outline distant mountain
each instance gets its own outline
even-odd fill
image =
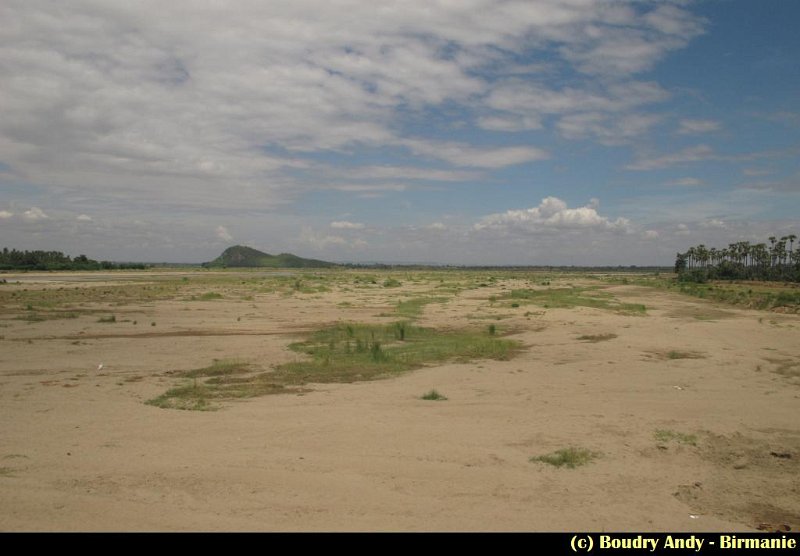
[[[292,254],[284,253],[277,255],[271,255],[246,246],[236,245],[225,250],[221,255],[211,262],[203,263],[204,267],[218,268],[231,267],[250,267],[255,268],[259,267],[280,268],[324,268],[336,266],[337,264],[319,260],[302,258]]]

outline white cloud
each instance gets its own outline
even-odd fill
[[[479,118],[477,122],[480,128],[493,131],[500,131],[513,132],[529,130],[541,129],[543,126],[540,118],[533,116],[523,116],[518,117],[510,116],[484,116]]]
[[[497,230],[520,229],[530,232],[541,230],[576,229],[590,229],[608,231],[629,231],[631,227],[630,221],[621,217],[614,220],[600,215],[597,211],[599,207],[597,200],[593,200],[591,204],[583,207],[575,208],[569,208],[563,200],[552,196],[543,199],[539,206],[520,210],[511,210],[486,216],[474,225],[474,230]]]
[[[309,246],[321,251],[331,247],[345,247],[351,249],[360,249],[368,245],[368,242],[362,238],[356,238],[348,239],[341,236],[315,232],[311,226],[303,226],[298,239],[301,244]]]
[[[220,240],[231,241],[229,230],[208,223],[234,221],[232,214],[258,214],[247,230],[237,215],[237,238],[264,236],[266,214],[293,220],[282,228],[281,241],[292,242],[301,211],[276,211],[282,204],[306,201],[323,188],[367,198],[423,190],[422,181],[499,183],[496,169],[548,159],[556,148],[544,142],[552,127],[563,137],[611,144],[630,143],[658,123],[649,108],[670,98],[669,90],[639,74],[701,32],[703,23],[679,2],[583,0],[480,0],[450,1],[408,0],[398,3],[347,1],[245,2],[233,9],[225,2],[198,3],[187,0],[126,2],[119,0],[74,3],[67,11],[50,2],[0,1],[0,32],[0,147],[3,177],[44,190],[41,196],[26,201],[25,208],[56,192],[66,214],[103,214],[102,222],[148,214],[136,241],[165,257],[171,244],[180,258],[188,257],[187,243],[200,252],[212,230]],[[591,206],[566,209],[547,227],[614,224]],[[94,244],[130,247],[123,229],[108,227]],[[310,243],[346,248],[340,236],[311,232]],[[319,230],[328,230],[330,215],[307,216]],[[499,132],[537,131],[515,136],[486,133],[476,136],[476,127]],[[458,227],[448,221],[447,233],[424,229],[443,238]],[[342,233],[357,248],[354,232]],[[55,214],[47,223],[51,228],[61,221]]]
[[[674,186],[679,186],[690,187],[701,186],[706,183],[702,180],[697,178],[689,177],[686,177],[678,179],[669,181],[665,183],[665,185]]]
[[[219,224],[215,231],[217,237],[223,241],[228,242],[232,241],[233,237],[225,226]]]
[[[358,223],[346,221],[335,221],[330,223],[330,227],[336,229],[362,229],[366,226],[362,223]]]
[[[382,166],[366,166],[346,169],[334,168],[324,168],[323,172],[328,177],[333,176],[360,179],[397,179],[453,182],[451,181],[465,181],[479,179],[482,174],[474,171],[454,170],[448,170],[407,166],[399,166],[386,165]]]
[[[586,90],[568,87],[559,90],[546,88],[542,86],[519,80],[512,80],[500,84],[494,88],[487,100],[487,104],[494,109],[519,114],[526,114],[530,117],[549,114],[559,114],[579,112],[619,112],[666,100],[670,94],[656,83],[648,82],[629,81],[608,85],[605,90]]]
[[[3,211],[0,211],[0,219],[6,219],[11,218],[14,214],[11,212],[5,210],[1,210]]]
[[[647,240],[654,240],[659,238],[659,232],[655,230],[645,230],[641,235],[642,239]]]
[[[574,41],[561,47],[565,57],[573,61],[579,70],[589,74],[620,75],[632,74],[649,69],[670,51],[684,47],[689,40],[703,32],[703,21],[693,16],[675,4],[660,3],[655,9],[640,15],[626,6],[618,6],[616,25],[603,26],[589,25],[582,29],[585,41]]]
[[[691,232],[686,224],[682,223],[678,224],[676,228],[675,235],[682,236],[690,235]]]
[[[43,210],[37,207],[33,207],[23,213],[23,218],[29,221],[37,221],[42,220],[50,218]]]
[[[408,139],[400,142],[419,156],[426,156],[446,161],[457,166],[484,168],[500,168],[527,162],[547,159],[551,155],[545,150],[534,147],[522,146],[487,148],[476,148],[465,144],[453,142],[441,142],[419,139]]]
[[[715,229],[713,228],[723,229],[727,227],[726,223],[723,220],[714,218],[716,219],[711,219],[701,223],[700,226],[707,229]]]
[[[646,157],[640,158],[635,162],[626,166],[626,169],[633,170],[651,170],[665,168],[670,166],[706,160],[719,158],[710,146],[701,144],[693,147],[688,147],[678,152],[652,157]]]
[[[744,175],[752,177],[757,177],[769,175],[774,173],[773,170],[757,168],[746,168],[742,170]]]
[[[605,145],[617,145],[624,144],[645,133],[660,120],[660,116],[643,114],[631,114],[620,117],[612,117],[598,112],[588,112],[564,116],[557,122],[557,127],[563,136],[569,139],[583,139],[592,138]]]
[[[407,190],[408,186],[404,184],[388,183],[350,183],[346,184],[335,184],[330,186],[330,189],[345,192],[353,192],[365,196],[378,196],[388,192],[401,192]]]
[[[76,220],[83,222],[91,222],[92,220],[93,219],[89,216],[85,214],[82,214],[78,216],[77,215]]]
[[[427,226],[428,229],[435,230],[444,230],[447,228],[445,224],[441,222],[435,222]]]
[[[679,122],[680,126],[678,133],[683,134],[693,134],[713,132],[721,129],[721,123],[713,120],[696,120],[684,119]]]
[[[272,206],[294,197],[298,179],[286,170],[307,167],[306,155],[320,151],[354,152],[361,147],[410,147],[416,153],[460,166],[493,169],[547,158],[545,150],[525,145],[492,148],[461,144],[409,141],[397,124],[408,112],[450,104],[467,110],[467,118],[488,130],[540,129],[543,114],[569,114],[575,111],[621,111],[663,100],[669,94],[655,83],[634,82],[630,78],[701,32],[702,21],[677,4],[651,6],[640,2],[533,0],[442,2],[412,0],[395,5],[354,0],[345,5],[318,0],[250,3],[232,9],[225,3],[196,4],[187,0],[128,2],[78,3],[65,12],[48,3],[3,2],[0,19],[15,23],[3,27],[0,54],[0,103],[4,108],[0,136],[4,161],[20,180],[82,191],[97,197],[141,201],[156,198],[178,205]],[[533,81],[546,67],[541,64],[522,69],[517,57],[533,53],[548,57],[549,65],[603,76],[594,84],[580,84],[553,91]],[[488,73],[511,77],[495,81]]]

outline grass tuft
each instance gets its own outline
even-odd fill
[[[422,400],[435,401],[446,401],[448,398],[441,394],[436,390],[432,389],[421,397]]]
[[[579,448],[572,447],[558,450],[549,454],[529,458],[531,462],[542,462],[557,467],[565,467],[572,469],[589,463],[601,455],[584,448]]]
[[[672,430],[664,429],[657,429],[654,433],[655,440],[659,442],[667,442],[674,441],[683,444],[687,444],[693,446],[697,446],[697,436],[693,434],[687,434]]]

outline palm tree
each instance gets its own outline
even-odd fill
[[[689,262],[689,268],[692,269],[694,268],[694,264],[696,260],[695,258],[696,256],[696,248],[691,246],[687,252],[687,254]]]
[[[775,250],[776,242],[776,238],[775,236],[771,236],[767,239],[769,239],[771,246],[770,250],[771,256],[771,265],[774,266],[775,262],[775,256],[776,252]]]
[[[701,266],[706,267],[708,260],[708,251],[704,244],[701,244],[696,247],[696,255],[697,259]]]

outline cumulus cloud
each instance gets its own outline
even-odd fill
[[[721,123],[713,120],[696,120],[684,119],[679,122],[680,125],[678,133],[683,134],[691,134],[706,133],[716,131],[721,128]]]
[[[642,239],[647,240],[654,240],[659,238],[659,232],[655,230],[645,230],[641,235]]]
[[[519,229],[531,232],[542,230],[566,230],[573,229],[613,231],[629,231],[631,227],[630,220],[621,217],[614,220],[601,216],[597,211],[600,204],[595,200],[588,206],[573,208],[569,208],[563,200],[552,196],[543,199],[537,207],[519,210],[510,210],[503,213],[496,213],[484,217],[474,225],[474,230],[508,230]]]
[[[330,227],[336,229],[362,229],[366,226],[362,223],[353,222],[345,221],[335,221],[330,223]]]
[[[231,235],[226,227],[222,225],[218,225],[215,231],[217,237],[222,241],[229,242],[233,240],[233,236]]]
[[[11,218],[14,214],[11,212],[4,210],[0,210],[0,219],[6,219]]]
[[[91,222],[92,220],[93,219],[89,216],[85,214],[82,214],[78,216],[77,215],[76,220],[83,222]]]
[[[42,220],[50,218],[43,210],[35,206],[28,210],[23,213],[23,218],[29,221],[37,221]]]

